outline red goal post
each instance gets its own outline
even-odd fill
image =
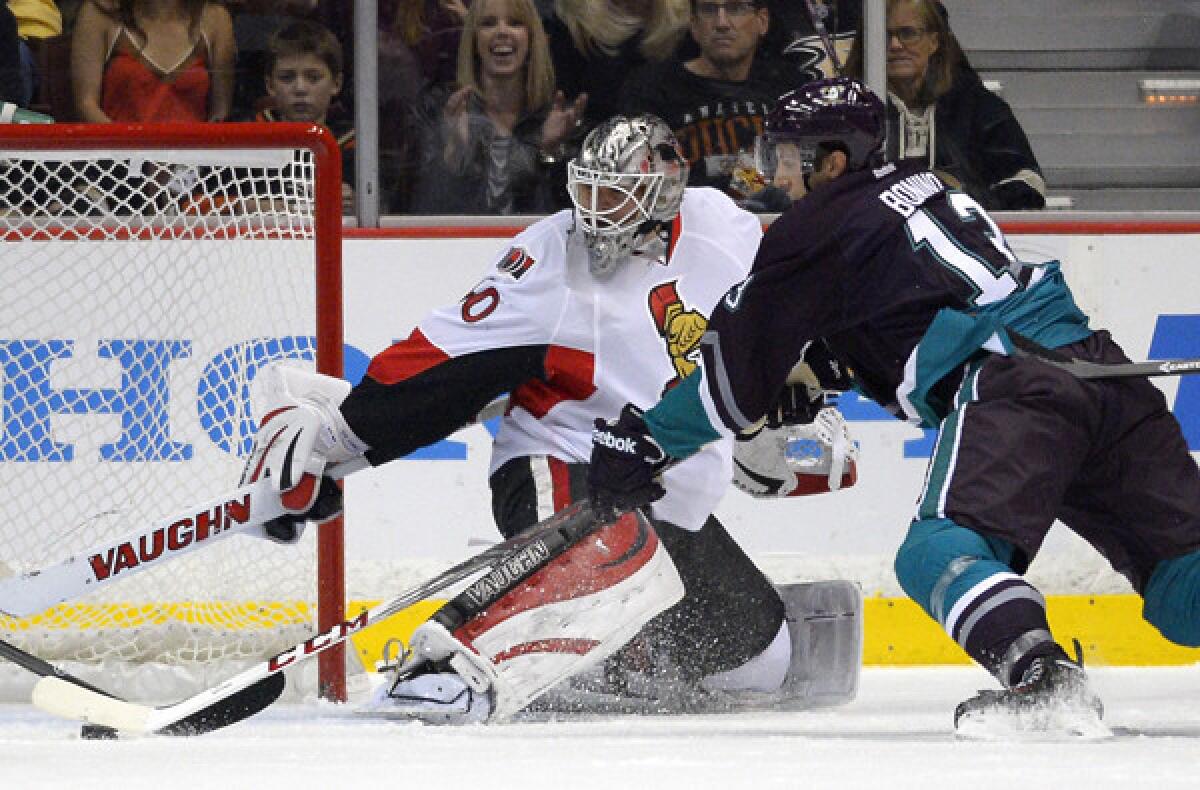
[[[334,376],[342,374],[341,159],[335,138],[316,124],[216,124],[0,125],[0,248],[6,273],[0,276],[0,480],[10,502],[0,506],[0,574],[44,566],[157,514],[233,487],[252,432],[250,384],[261,364],[284,358]],[[295,575],[311,573],[318,631],[344,617],[343,528],[339,518],[293,549],[242,536],[196,556],[110,586],[111,592],[20,621],[0,615],[0,635],[49,660],[82,665],[140,661],[202,665],[210,659],[259,660],[315,628],[305,592],[284,592]],[[344,655],[338,650],[321,654],[316,690],[330,699],[345,699]],[[199,665],[200,684],[212,685],[212,671]],[[225,648],[205,640],[228,638],[237,646]]]

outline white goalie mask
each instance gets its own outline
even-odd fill
[[[578,156],[568,164],[568,190],[575,208],[577,227],[581,228],[588,250],[592,274],[606,274],[637,248],[639,240],[659,223],[670,222],[678,215],[688,176],[688,165],[674,134],[663,121],[652,115],[624,116],[617,115],[602,123],[587,136]]]

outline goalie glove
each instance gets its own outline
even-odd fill
[[[649,504],[663,497],[666,491],[657,478],[671,460],[651,434],[643,418],[643,412],[632,404],[626,404],[616,421],[612,422],[596,418],[592,434],[593,446],[588,472],[589,493],[592,509],[599,520],[604,521],[614,520],[621,514]]]
[[[265,536],[281,542],[295,542],[306,520],[327,520],[341,513],[340,488],[322,477],[326,465],[360,457],[368,448],[350,429],[339,408],[352,388],[347,381],[275,363],[258,374],[266,407],[240,482],[244,485],[265,477],[271,480],[285,509],[301,518],[283,517],[264,526]]]
[[[855,484],[857,477],[857,447],[851,439],[844,419],[836,408],[826,407],[819,412],[811,423],[804,425],[785,425],[764,428],[751,436],[737,439],[734,450],[734,485],[746,493],[759,498],[776,498],[832,491]]]

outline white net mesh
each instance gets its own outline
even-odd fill
[[[285,358],[312,366],[316,349],[313,155],[302,149],[263,151],[20,152],[7,145],[0,155],[0,458],[0,575],[40,568],[235,487],[254,430],[249,383],[265,362]],[[236,536],[37,616],[18,620],[0,615],[0,636],[50,661],[170,665],[260,659],[300,639],[315,618],[315,540],[311,529],[298,546],[284,547],[250,537]]]

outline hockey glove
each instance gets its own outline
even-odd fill
[[[826,404],[823,390],[810,388],[807,383],[786,384],[772,408],[767,412],[765,425],[768,429],[777,430],[784,427],[811,424]]]
[[[267,408],[243,472],[242,485],[265,477],[271,480],[286,510],[304,518],[291,520],[293,526],[305,520],[327,520],[340,512],[340,492],[332,482],[322,482],[326,464],[346,461],[362,455],[368,448],[347,425],[338,407],[352,388],[343,380],[281,365],[271,365],[260,373],[260,384]],[[292,542],[285,535],[271,535],[268,529],[267,537]]]
[[[651,435],[642,417],[642,411],[632,404],[626,404],[615,423],[596,418],[592,435],[593,447],[588,473],[591,506],[596,517],[604,522],[614,520],[622,514],[660,499],[666,492],[657,478],[669,462],[669,457]]]
[[[846,423],[836,408],[828,407],[821,410],[813,421],[806,425],[789,425],[765,428],[750,437],[739,438],[734,447],[734,485],[746,493],[759,498],[798,496],[835,490],[854,484],[857,479],[857,447],[850,438]]]

